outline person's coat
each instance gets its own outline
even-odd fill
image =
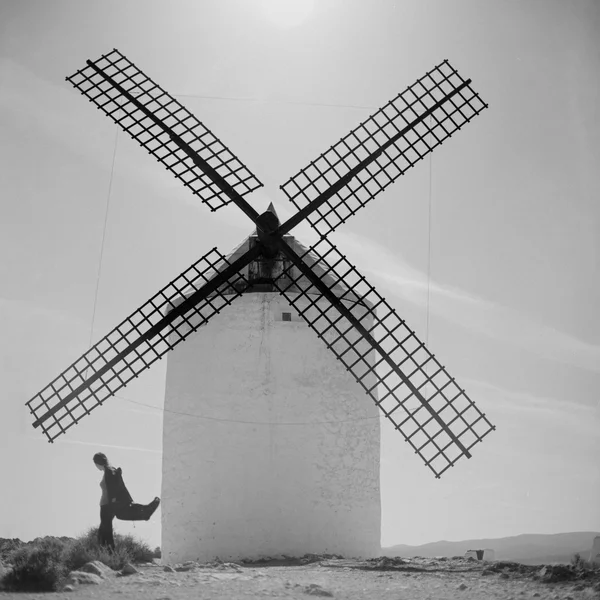
[[[109,506],[116,507],[126,506],[133,503],[133,499],[123,481],[121,468],[107,467],[105,469],[105,480],[107,493],[109,502]]]

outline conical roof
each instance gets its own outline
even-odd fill
[[[259,257],[244,267],[240,273],[243,277],[244,289],[243,293],[274,292],[279,290],[273,285],[273,279],[283,275],[279,281],[279,285],[285,285],[286,292],[320,295],[322,294],[305,275],[280,251],[274,258]],[[354,293],[350,287],[336,276],[334,272],[324,265],[317,255],[311,252],[293,236],[288,234],[283,236],[284,240],[303,260],[311,269],[336,296],[345,300],[362,304],[370,307],[371,303]],[[256,230],[246,238],[226,256],[226,261],[216,266],[210,280],[225,269],[228,265],[241,257],[259,242],[258,234]],[[215,293],[222,294],[233,293],[232,284],[226,283]],[[277,214],[271,202],[266,210]],[[184,293],[185,298],[196,290],[190,289],[190,293]],[[239,289],[234,283],[233,288]]]

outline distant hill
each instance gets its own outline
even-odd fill
[[[469,550],[489,548],[495,550],[495,560],[508,560],[528,564],[569,563],[573,554],[578,553],[585,559],[589,558],[594,537],[600,535],[600,532],[572,532],[555,534],[524,534],[512,537],[485,539],[475,539],[455,542],[451,541],[440,541],[417,546],[403,545],[382,548],[382,555],[403,557],[420,556],[429,558],[437,556],[452,556],[463,555]]]

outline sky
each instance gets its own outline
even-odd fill
[[[600,4],[592,0],[404,0],[281,0],[159,1],[0,0],[0,445],[3,467],[0,500],[0,537],[73,536],[98,523],[99,475],[90,457],[100,450],[119,466],[136,501],[147,502],[160,493],[165,361],[161,361],[52,445],[33,426],[24,403],[146,299],[214,246],[227,254],[254,228],[234,205],[212,213],[64,80],[66,76],[115,47],[180,100],[240,158],[265,185],[247,198],[260,213],[272,200],[282,220],[294,213],[278,186],[432,67],[447,58],[490,107],[336,231],[331,238],[426,343],[498,429],[437,481],[388,423],[382,420],[381,481],[383,545],[574,531],[600,531],[600,203]],[[160,513],[150,523],[117,523],[117,530],[160,545]],[[303,224],[292,232],[305,244],[313,235]],[[218,418],[199,409],[195,418]]]

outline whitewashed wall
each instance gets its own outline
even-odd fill
[[[162,528],[162,559],[170,563],[188,560],[234,560],[272,556],[301,556],[307,553],[337,553],[347,556],[376,556],[380,550],[380,508],[379,467],[380,449],[379,410],[342,365],[279,294],[272,293],[245,294],[169,354],[165,406],[166,410],[237,421],[274,423],[260,424],[211,420],[164,412]],[[282,312],[292,312],[292,322],[282,321]]]
[[[600,536],[596,536],[593,541],[592,549],[590,555],[590,560],[596,564],[600,565]]]

